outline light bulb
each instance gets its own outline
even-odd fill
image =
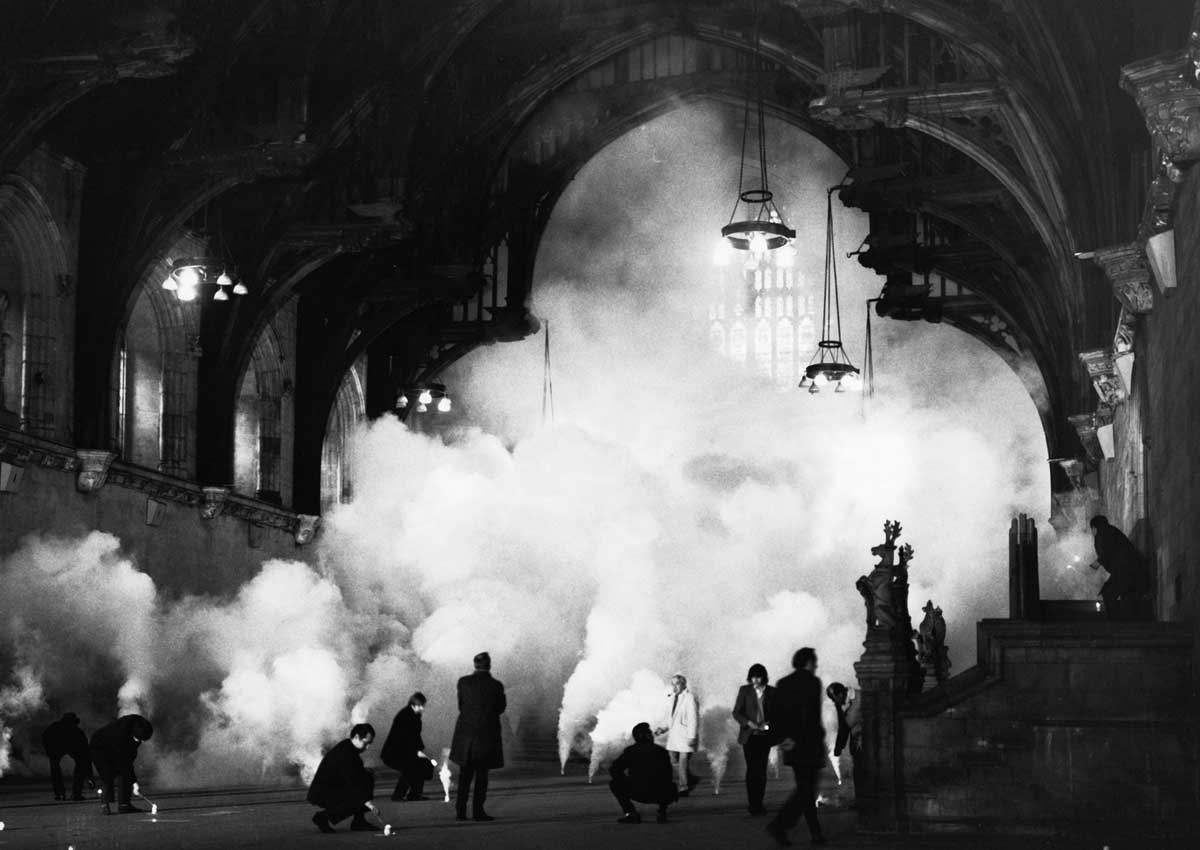
[[[428,409],[426,403],[418,403],[416,410],[417,413],[425,413]]]
[[[169,291],[175,291],[178,289],[178,285],[174,277],[169,274],[163,281],[161,285],[162,289]]]
[[[196,284],[189,284],[185,281],[180,283],[176,293],[177,297],[180,301],[187,302],[193,301],[198,295]]]
[[[213,299],[215,301],[229,301],[229,296],[225,290],[219,287],[214,294]]]
[[[401,393],[397,399],[396,404],[396,409],[404,409],[408,407],[409,401],[407,394]]]
[[[227,287],[232,285],[232,280],[226,272],[222,271],[218,277],[216,282],[219,287]]]
[[[749,239],[749,249],[753,254],[760,255],[765,253],[768,249],[768,244],[766,236],[761,232],[757,232]]]
[[[177,277],[180,289],[189,288],[193,289],[201,282],[200,273],[195,267],[188,266],[181,269],[177,272]]]
[[[449,397],[442,397],[438,402],[436,410],[441,413],[446,413],[450,412],[452,405]]]
[[[427,389],[422,389],[417,400],[422,405],[429,405],[432,401],[432,393]]]
[[[813,379],[814,386],[823,386],[829,383],[829,379],[825,372],[818,372]]]
[[[243,282],[239,280],[233,287],[232,291],[236,295],[244,295],[248,294],[248,289]]]

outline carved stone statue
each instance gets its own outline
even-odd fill
[[[867,627],[891,630],[897,625],[897,610],[893,594],[895,540],[900,535],[901,527],[898,522],[886,521],[884,525],[885,542],[871,548],[871,554],[880,558],[871,573],[858,579],[856,587],[865,599]]]
[[[935,608],[930,599],[923,609],[925,615],[918,629],[913,632],[917,643],[917,658],[925,672],[927,681],[930,677],[939,683],[947,679],[951,665],[945,640],[946,634],[946,624],[940,607]]]

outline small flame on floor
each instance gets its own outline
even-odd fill
[[[444,790],[444,802],[450,802],[451,774],[449,763],[449,749],[443,749],[442,756],[442,766],[438,774],[439,778]]]

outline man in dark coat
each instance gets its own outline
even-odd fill
[[[658,805],[657,823],[667,823],[667,807],[679,798],[670,757],[666,749],[654,743],[653,731],[648,723],[643,722],[633,726],[632,733],[635,743],[624,751],[609,767],[612,778],[609,787],[624,812],[617,823],[630,824],[641,823],[641,818],[632,801],[652,803]]]
[[[352,816],[351,829],[355,831],[374,831],[380,828],[364,820],[364,812],[373,811],[374,775],[363,766],[361,754],[374,740],[375,731],[371,725],[363,723],[353,726],[348,737],[337,744],[322,758],[307,793],[307,801],[323,809],[312,816],[312,821],[322,833],[334,833],[333,824]]]
[[[1141,599],[1150,588],[1150,578],[1140,554],[1129,539],[1121,531],[1110,524],[1105,516],[1097,515],[1090,521],[1097,558],[1090,566],[1094,569],[1104,567],[1109,575],[1100,592],[1109,619],[1134,619],[1141,615]]]
[[[58,720],[49,725],[42,734],[42,743],[50,764],[51,778],[55,800],[66,800],[66,795],[63,775],[60,762],[64,756],[70,756],[73,762],[72,791],[71,799],[77,801],[83,800],[82,788],[85,781],[92,784],[93,776],[91,757],[87,737],[80,728],[80,719],[74,712],[67,712]]]
[[[98,730],[92,735],[90,743],[92,761],[101,780],[104,812],[111,815],[110,804],[116,799],[119,813],[132,813],[144,811],[131,803],[132,789],[137,780],[134,770],[134,764],[140,744],[153,736],[153,728],[149,721],[140,715],[132,714],[123,716]]]
[[[781,845],[791,844],[786,835],[803,813],[815,845],[825,843],[816,810],[817,781],[820,770],[827,760],[824,729],[821,718],[822,684],[815,674],[818,660],[814,649],[804,646],[793,657],[794,672],[777,682],[775,697],[771,704],[768,719],[773,737],[778,741],[784,763],[793,769],[796,787],[776,816],[767,826],[767,832]]]
[[[459,765],[460,770],[456,801],[456,815],[458,820],[467,820],[466,811],[471,785],[474,781],[473,818],[477,821],[490,821],[494,819],[484,811],[489,770],[504,767],[500,718],[506,708],[506,699],[503,685],[490,675],[491,659],[487,652],[482,652],[474,657],[474,674],[460,678],[457,684],[459,714],[452,738],[450,759]]]
[[[422,715],[426,705],[426,697],[417,691],[410,698],[406,707],[396,714],[381,752],[381,759],[384,764],[401,772],[396,787],[391,796],[391,800],[426,800],[422,793],[424,782],[432,778],[435,762],[426,755],[422,738]]]

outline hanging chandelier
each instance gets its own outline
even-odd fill
[[[766,151],[766,134],[762,78],[764,66],[760,53],[759,18],[757,1],[754,7],[754,51],[744,109],[742,147],[738,185],[738,195],[728,224],[721,228],[722,238],[734,249],[748,251],[758,256],[787,245],[796,237],[796,231],[786,225],[773,200],[773,194],[769,188]],[[749,158],[752,136],[757,152],[757,157]],[[752,172],[756,167],[759,179],[756,187]],[[752,99],[756,102],[752,113]]]
[[[444,385],[440,383],[430,383],[410,387],[400,390],[396,400],[395,408],[400,411],[409,408],[411,401],[410,396],[416,398],[415,412],[420,413],[426,413],[432,404],[438,413],[449,413],[452,408],[451,400],[447,393]]]
[[[199,295],[201,286],[210,284],[216,287],[212,300],[217,301],[228,301],[231,293],[239,296],[248,294],[248,289],[240,278],[220,261],[212,258],[190,257],[177,259],[168,259],[168,274],[161,284],[163,289],[174,293],[179,301],[187,302],[194,301]]]
[[[832,206],[832,196],[840,186],[827,190],[827,229],[821,335],[817,351],[806,368],[804,377],[798,385],[802,388],[807,387],[810,393],[818,393],[823,386],[833,384],[836,392],[845,392],[847,388],[858,385],[860,373],[852,364],[843,346],[841,338],[840,308],[835,253]]]

